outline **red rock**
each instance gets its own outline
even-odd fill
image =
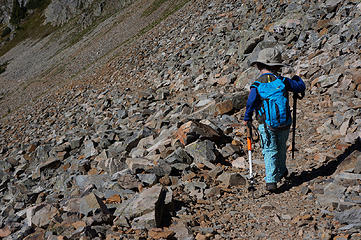
[[[148,236],[154,239],[168,239],[174,236],[175,234],[175,232],[166,228],[152,228],[154,229],[150,229],[148,233]]]
[[[233,104],[231,100],[228,100],[224,101],[220,103],[216,104],[216,114],[218,115],[222,115],[226,113],[231,112],[233,109]]]
[[[200,233],[198,233],[195,238],[197,240],[205,240],[209,239],[207,236]]]
[[[119,203],[121,202],[121,198],[120,195],[116,194],[112,196],[105,200],[107,201],[104,201],[108,204],[113,203]]]
[[[45,231],[41,229],[42,230],[38,230],[38,231],[27,236],[22,240],[45,240]]]
[[[189,121],[181,126],[175,133],[175,135],[176,139],[180,141],[183,145],[185,145],[189,144],[191,140],[190,137],[192,136],[194,139],[194,135],[198,135],[207,138],[215,138],[219,137],[219,135],[216,130],[207,125],[193,121]]]
[[[348,234],[344,234],[336,236],[332,239],[335,240],[345,240],[349,239],[350,235]]]
[[[163,177],[159,179],[159,183],[160,183],[165,186],[169,186],[171,183],[171,181],[168,175],[167,175],[163,176]]]
[[[72,223],[72,226],[76,229],[80,228],[81,227],[85,227],[86,225],[87,224],[83,221],[79,221]]]
[[[29,147],[28,152],[29,153],[31,153],[35,151],[37,147],[37,146],[33,144]]]
[[[2,237],[6,237],[10,235],[11,233],[11,232],[8,226],[3,227],[5,228],[0,229],[0,235],[1,239]]]
[[[352,74],[352,78],[353,82],[357,85],[361,84],[361,71],[359,70],[360,71],[355,71],[350,74]]]
[[[220,85],[227,85],[225,84],[229,83],[228,79],[225,75],[224,77],[222,77],[218,79],[217,78],[217,83]]]

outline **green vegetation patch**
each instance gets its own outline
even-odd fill
[[[142,13],[142,17],[146,17],[150,15],[155,11],[164,3],[168,1],[169,0],[154,0],[150,6]]]
[[[1,37],[1,41],[6,41],[6,44],[0,48],[0,56],[4,55],[7,52],[18,44],[26,39],[41,39],[47,36],[54,31],[55,31],[56,27],[54,27],[49,24],[43,25],[45,18],[42,14],[43,9],[39,8],[35,9],[33,14],[26,17],[19,24],[15,32],[15,37],[10,41],[6,39],[7,35]]]

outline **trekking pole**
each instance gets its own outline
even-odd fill
[[[300,95],[297,93],[293,93],[293,122],[292,143],[292,159],[294,160],[295,145],[295,141],[296,125],[296,119],[297,103],[297,99],[302,99],[304,97],[305,93],[301,93],[301,95]]]
[[[249,162],[249,184],[248,191],[252,192],[252,196],[254,197],[254,191],[255,191],[253,175],[252,162],[252,124],[249,120],[247,123],[247,143]]]

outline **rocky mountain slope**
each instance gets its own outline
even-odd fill
[[[356,1],[327,0],[323,1],[247,1],[204,0],[190,2],[149,31],[116,49],[110,58],[100,59],[90,70],[82,72],[77,78],[64,78],[65,83],[2,119],[0,127],[0,197],[0,236],[6,239],[346,239],[360,239],[361,201],[361,119],[360,2]],[[264,189],[264,168],[259,143],[255,144],[254,159],[256,178],[256,191],[253,197],[247,189],[248,164],[245,149],[245,130],[241,122],[245,108],[248,86],[258,73],[247,65],[259,50],[268,46],[277,46],[282,50],[285,61],[293,67],[284,70],[284,76],[291,76],[298,69],[307,85],[306,97],[299,102],[297,111],[296,158],[292,160],[289,153],[287,164],[291,173],[289,180],[282,182],[277,193],[269,194]],[[83,62],[81,57],[68,64],[70,69]],[[121,22],[114,29],[121,29],[128,26]]]

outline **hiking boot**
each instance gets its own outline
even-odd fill
[[[275,183],[266,183],[266,190],[270,192],[274,192],[277,188],[277,184]]]
[[[288,178],[288,175],[289,173],[287,168],[280,178],[281,181],[283,178],[286,179]]]

